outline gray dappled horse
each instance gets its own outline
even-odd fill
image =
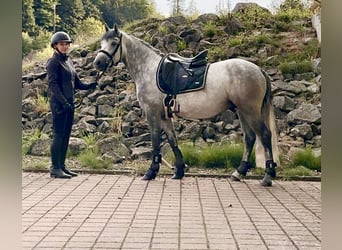
[[[206,84],[203,89],[177,95],[177,103],[181,108],[176,115],[183,118],[200,119],[210,118],[224,111],[233,106],[237,108],[240,121],[244,135],[244,151],[240,165],[231,176],[231,180],[238,181],[253,167],[249,162],[253,147],[257,140],[256,155],[257,166],[261,160],[265,167],[265,175],[260,185],[271,186],[272,180],[276,175],[275,167],[278,160],[277,139],[273,109],[271,99],[271,84],[268,76],[256,65],[248,61],[240,59],[231,59],[218,62],[211,63],[206,76]],[[156,81],[156,75],[159,64],[162,58],[153,47],[141,40],[120,30],[115,24],[111,30],[106,25],[106,31],[101,40],[101,47],[93,63],[98,71],[104,71],[111,66],[123,62],[136,86],[136,95],[145,114],[150,127],[152,144],[152,163],[142,179],[147,180],[153,180],[158,173],[161,161],[160,146],[162,129],[165,133],[175,156],[175,171],[172,179],[183,179],[185,165],[178,144],[172,121],[166,117],[163,101],[166,95],[159,90]]]

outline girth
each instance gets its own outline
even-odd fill
[[[164,101],[164,105],[168,108],[168,117],[172,117],[172,113],[179,112],[179,106],[177,111],[171,111],[171,106],[173,106],[177,103],[174,100],[177,94],[200,90],[204,88],[205,84],[206,76],[209,65],[206,58],[207,56],[208,50],[204,50],[194,57],[192,58],[186,58],[182,57],[177,54],[173,53],[167,54],[160,62],[156,74],[157,86],[161,92],[167,95]]]

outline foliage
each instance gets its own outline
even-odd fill
[[[43,95],[38,95],[37,99],[35,99],[35,103],[36,107],[35,108],[36,112],[41,113],[47,113],[49,110],[49,101],[48,97],[42,96]]]
[[[179,145],[184,158],[185,163],[191,166],[194,166],[208,168],[237,168],[241,160],[243,152],[243,144],[221,144],[223,145],[216,144],[201,146],[197,146],[186,143]],[[255,156],[252,156],[251,158],[253,166],[255,166]]]
[[[32,50],[32,44],[33,40],[29,35],[27,32],[22,32],[22,57],[24,57],[29,54]]]
[[[306,150],[301,150],[295,153],[292,158],[293,164],[295,166],[303,166],[307,168],[312,170],[321,171],[321,156],[315,156],[312,150],[313,149],[304,149]]]
[[[36,27],[35,18],[33,4],[34,4],[34,0],[23,0],[22,3],[22,32],[32,36],[33,34],[34,36],[35,25]]]
[[[272,23],[274,22],[272,14],[269,11],[259,7],[259,6],[255,4],[251,4],[247,9],[239,11],[233,14],[235,18],[237,18],[242,23],[246,30],[253,30],[258,27],[271,27]]]
[[[216,33],[216,27],[214,23],[212,22],[208,22],[206,23],[205,23],[203,28],[204,30],[204,35],[207,37],[212,38]]]
[[[171,7],[171,10],[172,16],[182,15],[185,8],[184,9],[185,0],[166,0],[170,3]]]
[[[118,106],[114,108],[113,113],[112,115],[113,119],[111,123],[111,126],[112,132],[121,136],[122,134],[122,124],[123,118],[125,114],[125,110],[123,106]]]
[[[298,167],[293,167],[283,168],[280,175],[286,178],[286,177],[303,176],[313,176],[314,174],[315,173],[311,170],[303,166],[296,166]]]
[[[56,6],[56,10],[58,14],[61,21],[57,23],[56,28],[57,26],[56,31],[64,31],[68,33],[69,35],[74,36],[76,35],[83,19],[84,19],[85,13],[83,6],[82,0],[60,0],[60,4]]]
[[[105,28],[102,22],[98,20],[93,17],[90,17],[81,22],[80,26],[77,32],[76,42],[80,44],[83,44],[92,40],[91,38],[95,39],[99,39],[100,36],[105,32]]]
[[[284,62],[279,65],[279,68],[283,75],[284,74],[290,74],[295,75],[293,74],[298,74],[310,72],[314,71],[312,63],[309,61],[303,60],[305,61],[294,62],[296,61],[290,62]]]
[[[35,50],[40,50],[45,48],[49,46],[50,46],[50,39],[52,34],[48,31],[47,30],[40,27],[36,28],[36,35],[33,40],[32,45],[32,49]]]
[[[178,51],[182,51],[182,50],[186,49],[187,45],[185,41],[183,40],[178,40],[177,43],[177,49]]]
[[[45,29],[49,31],[53,31],[54,21],[54,7],[56,3],[56,1],[48,0],[34,0],[34,8],[35,24],[41,28]],[[24,11],[23,16],[25,13]]]
[[[111,161],[107,159],[103,160],[104,159],[101,159],[99,151],[97,147],[93,147],[95,148],[91,148],[80,153],[77,158],[79,163],[82,165],[80,166],[87,167],[93,169],[108,169],[111,165]]]
[[[35,129],[31,131],[27,131],[23,132],[22,137],[22,154],[25,155],[29,153],[33,144],[39,139],[46,138],[49,136],[45,134],[38,129]]]

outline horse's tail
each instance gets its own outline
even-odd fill
[[[274,111],[272,101],[271,80],[267,73],[261,69],[261,71],[263,74],[266,80],[267,87],[262,106],[262,116],[266,122],[266,126],[268,127],[271,132],[272,151],[273,155],[273,159],[279,166],[279,157],[278,142],[278,138],[275,119]],[[257,138],[256,144],[256,148],[255,152],[256,156],[256,165],[259,167],[265,167],[265,160],[264,149],[263,149],[261,141]]]

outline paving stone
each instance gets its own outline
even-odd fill
[[[228,179],[220,178],[187,177],[182,180],[175,180],[161,176],[150,182],[142,181],[140,177],[120,175],[81,174],[77,177],[65,180],[49,178],[47,173],[22,173],[22,249],[29,249],[176,249],[180,250],[191,249],[215,249],[219,250],[240,249],[321,249],[321,186],[319,182],[290,181],[274,181],[273,186],[269,188],[262,187],[259,180],[244,180],[240,182],[232,182]]]

